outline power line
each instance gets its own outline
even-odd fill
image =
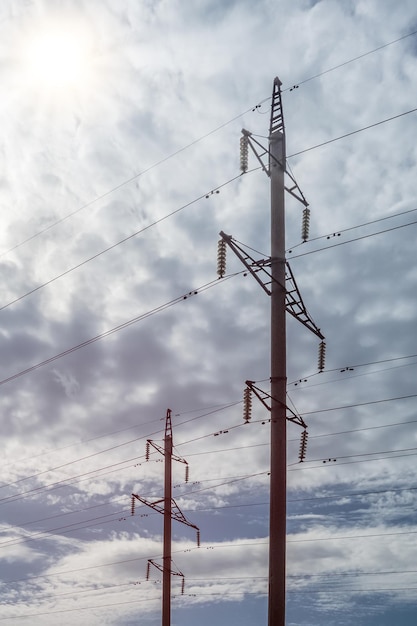
[[[314,501],[316,500],[339,499],[342,497],[352,498],[356,497],[360,497],[364,495],[377,495],[387,493],[400,493],[404,491],[417,491],[417,487],[404,487],[400,488],[390,488],[378,490],[366,490],[354,492],[345,492],[337,494],[325,496],[318,496],[303,498],[289,499],[288,502]]]
[[[59,279],[82,267],[91,261],[114,249],[120,245],[143,233],[147,230],[153,227],[183,210],[191,206],[204,198],[207,198],[207,191],[193,200],[172,211],[164,216],[156,220],[137,231],[126,237],[70,268],[25,293],[4,305],[0,307],[0,311],[1,311],[29,296]],[[239,174],[226,182],[213,189],[217,190],[220,189],[240,178],[242,174]],[[260,168],[256,168],[250,171],[252,172],[257,170]]]
[[[68,609],[49,610],[45,612],[40,612],[28,614],[11,616],[5,617],[0,617],[0,621],[12,619],[21,619],[30,618],[47,615],[67,613],[71,613],[80,611],[102,609],[117,606],[132,604],[139,604],[147,602],[156,601],[159,599],[159,596],[155,596],[155,598],[148,598],[138,599],[130,601],[126,601],[114,603],[103,604],[96,606],[84,607],[80,607]]]
[[[314,411],[310,411],[301,413],[301,416],[310,415],[332,411],[336,410],[340,410],[348,408],[353,408],[357,407],[377,404],[394,401],[413,398],[417,397],[417,394],[412,394],[408,395],[400,396],[380,400],[376,400],[353,404],[327,408]]]
[[[362,236],[357,237],[350,240],[339,242],[335,244],[332,244],[323,248],[319,248],[314,250],[291,256],[292,259],[298,258],[326,250],[333,248],[350,243],[365,239],[372,237],[376,235],[383,234],[397,230],[409,226],[417,224],[417,220],[411,222],[387,229],[379,231]]]
[[[399,452],[405,452],[416,451],[417,447],[413,447],[411,448],[400,449],[392,450],[386,450],[374,452],[370,452],[358,454],[344,455],[337,455],[337,459],[347,459],[352,458],[372,456],[382,454],[395,454]],[[322,457],[318,459],[310,459],[303,462],[310,463],[315,462],[322,461]],[[389,456],[384,458],[390,458]]]
[[[22,477],[14,481],[0,485],[0,489],[12,486],[24,481],[36,478],[41,475],[52,472],[99,455],[104,453],[109,452],[156,435],[161,434],[161,428],[159,430],[131,439],[90,454],[83,457],[79,457],[63,464],[48,468],[40,472]],[[198,420],[241,403],[240,401],[218,407],[214,410],[207,412],[177,424],[177,428],[192,421]],[[217,432],[212,432],[178,444],[175,447],[192,443],[199,440],[214,436]],[[128,461],[121,461],[120,464],[134,460],[144,458],[145,454],[140,457],[137,457]],[[228,429],[232,430],[245,424],[241,423]],[[113,465],[104,467],[93,471],[99,471],[113,466]],[[143,426],[149,423],[154,423],[155,419],[142,425]],[[90,441],[97,439],[93,437]],[[68,481],[72,478],[68,476]],[[123,432],[124,428],[122,431],[115,432]]]
[[[149,317],[167,309],[182,301],[200,293],[223,281],[244,273],[241,271],[234,274],[225,276],[206,283],[206,284],[176,298],[114,327],[78,344],[51,357],[16,373],[0,381],[0,386],[7,383],[55,361],[93,343],[111,335]]]
[[[310,147],[294,153],[286,157],[291,158],[329,144],[338,141],[342,139],[359,133],[377,126],[399,118],[417,111],[417,107],[399,114],[382,120],[361,128],[342,135],[337,137],[315,145]]]
[[[12,247],[0,254],[0,258],[53,228],[66,220],[132,182],[136,180],[141,176],[207,138],[250,112],[255,112],[264,103],[269,101],[272,98],[269,96],[259,101],[257,105],[252,106],[243,112],[237,115],[208,132],[151,165],[107,191],[73,211],[66,215],[24,240],[16,244]],[[401,37],[380,46],[323,71],[308,78],[297,82],[296,87],[304,84],[372,54],[412,36],[416,35],[417,31],[413,31]],[[295,86],[291,86],[282,90],[284,92],[293,90]]]
[[[396,39],[371,50],[364,53],[323,71],[308,78],[298,82],[297,86],[307,83],[335,70],[361,59],[385,48],[417,34],[417,30],[406,34]],[[293,87],[282,90],[285,91],[291,90],[295,87]]]
[[[127,469],[133,466],[121,467],[129,463],[143,459],[144,455],[115,463],[102,467],[74,476],[70,477],[44,485],[0,499],[0,503],[14,502],[23,498],[28,494],[32,495],[36,492],[38,494],[46,489],[57,488],[70,485],[80,481],[84,477],[112,468]],[[39,473],[21,478],[13,483],[9,483],[3,486],[10,486],[19,482],[33,478],[41,474],[48,473],[55,470],[103,453],[110,451],[115,447],[119,448],[139,440],[158,433],[151,433],[151,435],[144,435],[138,438],[124,442],[118,445],[69,462],[63,465],[51,468]],[[207,454],[212,454],[252,448],[268,446],[269,442],[244,446],[237,446],[224,449],[220,449],[205,451],[200,451],[196,453],[190,453],[186,456],[201,456]],[[378,454],[384,454],[397,455],[383,458],[399,458],[412,455],[399,455],[398,452],[407,452],[416,448],[404,449],[386,451],[370,452],[359,455],[338,456],[338,458],[354,458],[360,456],[370,456]],[[349,431],[341,431],[341,433],[329,433],[311,437],[316,438],[365,430],[371,430],[385,427],[402,425],[403,422],[395,424],[377,426],[361,429],[353,429]],[[217,434],[213,432],[181,443],[176,446],[177,447],[210,437]],[[361,406],[361,403],[356,405],[349,405],[349,407],[340,407],[325,409],[323,411],[340,409],[341,408],[350,408],[353,406]],[[379,402],[391,401],[405,398],[403,397],[371,402],[371,404]],[[242,478],[251,478],[259,474],[250,474]],[[309,463],[319,461],[323,459],[315,459],[307,461]],[[316,469],[306,466],[297,469]],[[191,491],[190,493],[194,493],[205,490],[203,489]],[[243,423],[230,428],[235,428],[244,425]],[[195,419],[199,419],[207,415],[202,415]],[[268,472],[262,472],[258,475],[266,474]],[[102,474],[93,477],[97,478],[101,476]],[[414,419],[408,423],[414,423]],[[368,462],[374,459],[367,459]],[[321,411],[315,411],[316,414]],[[405,396],[408,398],[413,396]]]
[[[11,580],[3,580],[2,585],[9,585],[21,582],[28,582],[36,579],[51,578],[57,576],[88,571],[104,567],[111,567],[115,565],[123,565],[129,563],[148,560],[149,556],[141,556],[143,557],[138,557],[109,562],[98,565],[92,565],[79,568],[67,569],[46,574],[38,574]],[[213,549],[226,549],[247,546],[256,546],[267,545],[268,541],[261,541],[248,541],[240,543],[224,544],[211,544],[205,545],[203,544],[199,547],[192,547],[185,549],[179,549],[172,553],[174,554],[181,554],[193,551],[202,551],[208,548]],[[152,559],[160,559],[162,555],[160,554],[151,555]]]
[[[345,365],[330,369],[325,369],[323,373],[327,373],[339,371],[340,372],[349,368],[353,368],[355,369],[372,365],[376,365],[384,363],[394,362],[395,361],[413,358],[417,358],[417,354],[412,354],[410,355],[402,356],[379,360],[363,363],[352,364],[348,366]],[[313,377],[322,375],[322,373],[313,372],[315,373],[301,377],[304,379],[308,379]],[[295,380],[287,384],[292,385],[300,381],[299,380],[295,381]],[[259,382],[265,382],[263,381],[256,381]],[[268,378],[264,380],[269,380]]]
[[[378,223],[389,219],[393,219],[417,211],[417,208],[409,209],[409,210],[396,213],[389,215],[373,220],[356,225],[343,229],[336,229],[331,233],[326,234],[318,236],[313,238],[309,237],[308,241],[302,242],[288,248],[287,252],[292,253],[292,250],[301,246],[305,246],[305,244],[309,244],[315,241],[322,239],[329,239],[336,235],[334,234],[340,235],[343,233],[360,228]]]
[[[305,386],[300,384],[303,383],[308,382],[308,378],[301,379],[292,383],[298,389],[292,389],[292,392],[307,389],[311,389],[315,387],[320,386],[349,381],[355,378],[375,375],[378,374],[383,373],[397,369],[412,367],[417,365],[417,361],[413,363],[403,364],[366,372],[358,374],[352,374],[346,377],[340,378],[334,378],[330,380],[307,385]],[[355,368],[349,366],[346,371],[354,370]]]
[[[51,448],[41,453],[18,459],[12,459],[16,463],[31,460],[76,446],[95,441],[131,430],[141,428],[146,425],[155,423],[156,421],[160,421],[160,417],[146,422],[144,422],[113,431],[111,431],[86,439],[77,441],[71,444],[54,448]],[[191,410],[185,412],[177,413],[174,417],[179,417],[188,413],[194,413],[202,411],[208,411],[189,420],[177,424],[179,427],[192,421],[205,417],[242,403],[242,400],[226,403],[225,404]],[[154,432],[147,436],[153,436],[164,431],[161,430],[160,431]],[[4,459],[8,462],[9,462],[9,459]],[[207,409],[215,409],[210,411]],[[0,485],[1,487],[6,485]]]
[[[324,433],[317,435],[309,435],[309,440],[311,439],[320,438],[339,435],[343,434],[347,434],[366,431],[400,426],[417,423],[417,419],[415,420],[409,420],[402,422],[398,422],[387,424],[380,425],[347,430],[341,431],[336,432]],[[297,442],[300,440],[298,439],[289,439],[289,442]]]
[[[99,478],[114,471],[128,469],[136,465],[136,462],[133,466],[127,464],[144,458],[144,454],[140,456],[115,463],[73,476],[50,483],[5,497],[0,500],[0,504],[4,503],[13,502],[23,499],[27,496],[38,495],[44,491],[69,486],[76,483],[82,482],[91,478]],[[416,456],[416,453],[410,454],[397,454],[400,452],[408,452],[417,448],[410,448],[408,449],[402,449],[386,451],[371,452],[355,455],[338,456],[339,459],[353,458],[361,456],[371,456],[379,454],[388,454],[393,456],[381,457],[377,459],[371,459],[359,460],[347,463],[337,463],[341,465],[366,462],[371,462],[377,460],[400,458],[408,456]],[[187,456],[200,456],[208,454],[215,454],[252,448],[270,446],[269,442],[268,443],[253,444],[246,446],[238,446],[222,449],[203,451],[187,454]],[[307,461],[302,467],[298,462],[294,464],[296,468],[290,466],[289,471],[302,471],[316,469],[319,467],[329,467],[324,465],[308,467],[307,463],[322,461],[321,458]],[[234,479],[233,482],[262,475],[268,475],[268,470],[263,472],[247,475]],[[208,487],[181,494],[185,496],[209,489]],[[223,483],[209,487],[213,489],[224,484]],[[209,434],[204,437],[211,437],[213,434]],[[111,469],[109,473],[103,471]],[[371,431],[374,427],[369,428]]]
[[[95,259],[117,247],[181,211],[187,208],[202,199],[208,197],[206,192],[195,199],[153,222],[85,260],[32,289],[4,305],[0,307],[0,311],[18,302],[32,294],[85,265],[89,262]],[[292,256],[291,258],[296,258],[342,245],[363,239],[376,235],[382,234],[408,226],[416,224],[417,220],[409,223],[356,238],[351,240],[328,246],[327,247]],[[396,216],[386,216],[386,217],[340,231],[344,232],[391,218]],[[417,110],[417,108],[407,112],[359,130],[348,134],[354,134],[362,131],[395,118]],[[240,178],[241,178],[241,173],[213,189],[217,190],[220,189]],[[416,211],[417,209],[411,210],[397,214],[402,215],[411,212]],[[260,169],[258,167],[246,172],[247,174]],[[330,143],[348,135],[343,136],[324,143]],[[311,240],[323,238],[326,236],[322,236]],[[289,253],[293,252],[290,248]],[[307,149],[311,150],[315,147]],[[319,144],[320,146],[326,144]]]
[[[358,460],[346,462],[337,463],[337,466],[349,465],[363,463],[369,463],[371,462],[389,459],[390,460],[402,458],[406,457],[417,456],[417,453],[398,454],[395,456],[388,456],[371,459]],[[310,467],[304,466],[304,463],[301,464],[298,462],[290,465],[288,471],[290,472],[295,471],[316,470],[314,469],[334,467],[334,464],[326,463],[326,459],[324,463],[323,461],[320,465]],[[337,461],[337,458],[332,460]]]
[[[287,539],[288,543],[305,543],[310,542],[343,540],[358,539],[367,538],[384,537],[393,536],[410,535],[417,534],[417,530],[413,530],[411,531],[402,531],[383,533],[374,533],[351,535],[338,535],[326,537],[320,537],[300,539],[292,540],[294,539]]]

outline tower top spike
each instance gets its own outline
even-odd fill
[[[277,132],[284,134],[284,122],[282,106],[281,97],[281,87],[282,83],[278,77],[275,77],[273,85],[272,100],[271,108],[270,129],[270,136]]]
[[[167,409],[165,427],[165,437],[168,437],[172,439],[172,426],[171,415],[172,411],[169,409]]]

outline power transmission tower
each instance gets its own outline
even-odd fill
[[[146,460],[149,460],[151,446],[163,455],[165,459],[164,484],[164,498],[151,502],[136,494],[132,494],[131,498],[132,505],[130,514],[134,515],[136,500],[163,514],[164,520],[163,547],[163,557],[162,566],[152,559],[148,560],[147,569],[147,580],[149,577],[151,564],[163,573],[162,587],[162,626],[171,626],[171,575],[182,577],[182,594],[184,590],[184,575],[178,570],[173,569],[171,552],[172,532],[172,519],[180,522],[196,530],[197,534],[197,545],[200,546],[200,531],[198,527],[187,520],[172,497],[172,459],[185,464],[185,482],[188,482],[189,472],[188,462],[173,453],[173,444],[171,410],[167,409],[165,425],[164,447],[160,446],[151,440],[147,440],[146,451]]]
[[[271,218],[270,228],[271,242],[271,256],[267,259],[255,259],[230,236],[221,231],[217,258],[218,264],[217,271],[221,278],[225,272],[226,252],[227,246],[233,251],[271,299],[271,358],[270,395],[257,388],[252,381],[247,381],[244,396],[244,418],[247,423],[251,415],[251,394],[255,395],[269,409],[271,416],[270,498],[269,551],[268,626],[285,626],[286,562],[286,479],[287,468],[286,453],[287,440],[286,425],[288,419],[304,428],[301,438],[299,460],[303,461],[305,457],[307,438],[306,426],[301,417],[295,415],[286,405],[286,312],[290,313],[317,336],[320,340],[318,369],[323,372],[325,349],[324,337],[306,310],[290,267],[285,258],[285,190],[303,204],[302,241],[308,240],[310,210],[308,204],[294,178],[286,169],[285,133],[281,94],[281,81],[276,77],[273,86],[268,147],[262,146],[249,131],[243,129],[240,146],[241,152],[241,170],[244,174],[248,168],[248,147],[252,150],[270,180]],[[285,186],[285,176],[290,177],[290,186]]]

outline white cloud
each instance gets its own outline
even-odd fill
[[[414,582],[415,436],[414,407],[416,347],[415,342],[415,112],[316,149],[304,150],[415,108],[416,36],[384,46],[416,30],[416,3],[406,0],[396,12],[390,2],[281,1],[180,3],[171,1],[66,3],[54,8],[42,0],[11,0],[1,4],[0,71],[2,82],[0,161],[0,266],[2,278],[1,369],[1,405],[4,442],[3,474],[0,495],[6,544],[2,546],[0,575],[8,591],[3,621],[47,623],[131,624],[139,612],[144,625],[159,619],[161,593],[157,569],[145,583],[146,559],[162,556],[162,516],[142,506],[130,517],[130,493],[154,500],[163,497],[163,458],[156,453],[145,462],[146,439],[163,444],[165,409],[172,408],[175,451],[190,463],[190,482],[185,484],[182,464],[174,467],[174,496],[187,518],[201,529],[202,548],[194,548],[194,530],[173,523],[175,562],[186,577],[186,594],[180,597],[180,580],[174,579],[173,619],[184,624],[207,624],[237,616],[243,626],[266,614],[268,513],[269,413],[261,403],[254,402],[252,424],[243,425],[241,401],[245,380],[255,380],[269,392],[269,300],[250,275],[216,283],[216,246],[220,229],[252,248],[256,259],[269,255],[269,182],[262,170],[239,177],[239,136],[244,126],[267,148],[271,86],[276,74],[282,79],[288,156],[292,171],[311,207],[311,242],[300,244],[301,206],[287,195],[287,255],[306,305],[327,339],[327,371],[316,375],[316,338],[291,318],[288,322],[288,396],[310,427],[306,461],[298,464],[299,428],[288,426],[288,624],[348,623],[353,609],[359,626],[393,624],[392,611],[405,608],[394,620],[405,626]],[[83,77],[56,91],[22,69],[22,52],[35,33],[71,28],[84,48]],[[137,317],[141,319],[81,349],[71,349]],[[229,254],[227,272],[242,272],[240,260]],[[31,367],[68,350],[68,355],[31,371]],[[259,166],[251,153],[250,168]]]

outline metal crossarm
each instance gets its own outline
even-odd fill
[[[156,561],[152,559],[150,559],[149,558],[148,563],[152,565],[157,569],[162,572],[164,571],[163,569],[163,565],[161,565]],[[179,576],[183,578],[185,578],[184,577],[183,573],[179,570],[177,571],[171,568],[170,573],[173,575]]]
[[[172,503],[173,507],[172,512],[172,519],[176,519],[175,520],[184,524],[196,530],[196,531],[200,531],[198,527],[187,520],[177,504],[174,499],[172,499]]]
[[[265,407],[271,412],[271,406],[265,401],[268,399],[273,399],[273,397],[268,393],[264,391],[255,385],[253,381],[246,380],[245,383],[256,396]],[[282,404],[291,415],[286,417],[287,421],[289,421],[298,425],[305,429],[308,428],[301,416],[296,414],[292,409],[285,404]]]
[[[270,273],[264,268],[270,264],[270,259],[263,259],[257,261],[242,248],[234,242],[231,235],[227,235],[222,230],[219,234],[231,249],[268,295],[270,296],[271,292],[267,285],[270,285],[272,279]],[[259,271],[263,273],[268,277],[268,282],[263,282],[258,275]]]
[[[284,189],[306,207],[310,206],[295,179],[293,175],[286,169],[285,173],[291,180],[294,186],[290,187],[284,186]]]
[[[286,311],[299,321],[318,337],[323,341],[324,336],[316,325],[306,308],[297,285],[292,271],[288,262],[286,262],[286,283],[285,287],[286,293]],[[220,235],[222,239],[232,250],[246,268],[260,285],[267,295],[271,296],[271,291],[270,287],[273,280],[271,273],[266,268],[270,266],[270,259],[264,259],[256,260],[246,251],[234,241],[231,235],[227,235],[221,230]],[[268,280],[262,280],[261,276],[266,276]]]
[[[286,311],[289,313],[299,321],[318,337],[324,341],[324,337],[320,330],[313,321],[304,304],[289,263],[287,261],[286,266]]]

